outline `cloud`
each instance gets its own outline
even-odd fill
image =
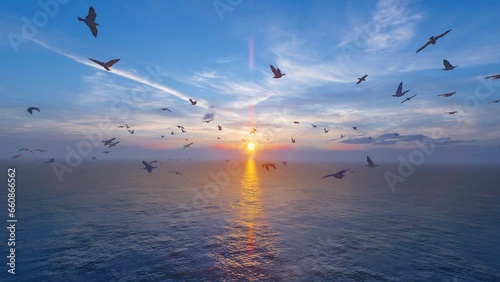
[[[340,143],[349,144],[363,144],[386,145],[392,145],[400,143],[419,142],[426,142],[431,141],[438,145],[448,145],[462,143],[468,143],[478,141],[474,139],[472,140],[454,140],[448,137],[444,138],[433,139],[423,134],[405,135],[397,135],[394,133],[388,133],[379,136],[375,138],[368,137],[358,138],[353,138],[346,140],[341,141]]]

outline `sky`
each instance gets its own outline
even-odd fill
[[[264,159],[364,159],[368,153],[376,160],[397,161],[399,156],[408,157],[425,146],[434,148],[426,159],[500,163],[500,103],[489,103],[500,98],[500,81],[483,78],[500,73],[500,38],[498,34],[500,1],[483,1],[478,5],[470,1],[397,1],[393,0],[317,1],[210,0],[204,1],[96,1],[42,0],[38,1],[6,1],[0,8],[1,53],[0,78],[1,158],[10,160],[15,154],[22,154],[22,158],[67,158],[73,153],[87,160],[93,156],[110,159],[155,157],[166,159],[247,157],[245,141],[255,143],[256,148],[252,155]],[[93,37],[88,27],[76,18],[86,16],[91,5],[96,9],[99,34]],[[448,34],[420,52],[415,52],[430,38],[451,29]],[[108,71],[87,58],[105,61],[121,59]],[[120,144],[108,150],[100,141],[114,138]],[[280,68],[285,76],[274,80],[270,65]],[[404,90],[411,89],[402,97],[392,97],[401,81]],[[443,71],[443,58],[459,67],[449,71]],[[20,148],[47,149],[45,153],[18,152]],[[118,125],[133,125],[134,135]],[[42,110],[29,115],[27,107],[38,107]],[[450,92],[457,93],[447,98],[437,95]],[[366,74],[366,80],[357,85],[358,78]],[[182,133],[177,125],[183,125],[187,132]],[[183,145],[192,142],[192,147],[183,149]],[[416,93],[410,101],[400,102]],[[192,106],[188,99],[199,101]],[[166,106],[172,111],[159,111]],[[457,111],[453,116],[443,113]]]

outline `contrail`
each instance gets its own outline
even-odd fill
[[[110,73],[120,76],[145,85],[149,86],[168,93],[177,97],[184,100],[188,100],[190,98],[182,93],[176,90],[160,84],[151,81],[144,77],[139,76],[122,70],[117,69],[113,69]],[[86,59],[58,49],[53,47],[46,43],[32,38],[27,38],[40,46],[70,59],[84,65],[92,67],[98,69],[102,68]],[[198,105],[204,108],[208,108],[207,106],[199,103]]]

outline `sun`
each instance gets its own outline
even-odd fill
[[[255,144],[251,142],[249,142],[247,146],[247,148],[249,151],[253,151],[255,148]]]

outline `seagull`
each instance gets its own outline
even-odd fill
[[[368,162],[367,166],[370,167],[375,167],[379,165],[375,165],[369,156],[367,156],[367,162]]]
[[[111,139],[103,141],[101,141],[105,144],[103,145],[106,146],[112,143],[116,138],[111,138]]]
[[[193,143],[192,141],[191,143],[184,145],[183,144],[183,149],[190,147]]]
[[[322,179],[329,177],[334,177],[338,179],[341,179],[347,175],[345,175],[343,174],[350,170],[351,169],[344,169],[346,170],[342,170],[333,174],[326,175],[321,178]]]
[[[163,140],[165,136],[163,135],[161,135],[161,137]]]
[[[414,97],[418,95],[416,93],[415,95],[408,97],[404,100],[401,102],[401,104],[407,101],[409,101]]]
[[[495,75],[484,77],[485,79],[492,78],[493,80],[500,79],[500,74],[496,74],[498,75]]]
[[[299,121],[294,121],[294,124],[299,124]]]
[[[344,135],[342,133],[340,138],[344,138],[346,136]]]
[[[187,131],[183,128],[181,128],[181,132],[184,133]]]
[[[177,125],[176,127],[180,128],[181,130],[185,128],[183,126]]]
[[[287,74],[282,74],[280,69],[278,67],[277,69],[272,65],[270,65],[270,67],[274,75],[274,77],[272,77],[277,79],[280,78],[285,75]]]
[[[261,167],[266,169],[268,172],[270,167],[271,167],[275,169],[276,171],[276,167],[274,163],[263,163]]]
[[[458,113],[458,111],[453,111],[449,112],[446,112],[443,114],[447,114],[452,115],[456,113]]]
[[[293,138],[291,138],[292,143],[295,143],[297,141]]]
[[[189,100],[191,103],[191,105],[196,105],[197,103],[197,101],[193,100],[190,98]]]
[[[176,173],[176,175],[183,175],[181,172],[177,171],[170,171],[170,173]]]
[[[444,36],[451,31],[451,29],[437,36],[431,36],[427,42],[426,44],[425,44],[416,51],[417,54],[419,52],[426,48],[429,44],[435,45],[437,40],[442,37]]]
[[[134,129],[132,130],[128,130],[128,132],[131,132],[129,133],[134,134]]]
[[[490,102],[487,104],[498,103],[500,102],[500,100],[494,100]]]
[[[395,95],[391,95],[394,97],[400,97],[402,96],[409,91],[411,90],[402,91],[403,87],[403,82],[401,82],[398,86],[397,90]]]
[[[145,169],[149,172],[147,173],[151,173],[154,168],[158,168],[156,167],[151,165],[145,161],[143,160],[142,162],[145,167],[142,169]]]
[[[218,126],[218,130],[221,131],[222,129],[222,128],[219,124]]]
[[[105,69],[108,71],[111,71],[111,66],[118,62],[121,59],[114,59],[109,61],[105,63],[91,58],[88,58],[95,63],[100,65]]]
[[[171,112],[171,110],[167,108],[161,108],[160,111],[166,111]]]
[[[325,127],[324,130],[324,132],[327,133],[329,132],[329,128],[328,131]]]
[[[288,162],[286,161],[282,161],[283,165],[286,166]]]
[[[34,152],[30,149],[28,148],[22,148],[17,151],[28,151],[32,153]]]
[[[176,134],[172,131],[171,134],[172,135]]]
[[[19,154],[17,155],[12,156],[12,159],[15,159],[23,156]]]
[[[446,93],[438,95],[437,96],[447,97],[451,97],[453,95],[457,93],[455,92],[449,92],[451,93]]]
[[[150,165],[154,163],[161,163],[163,162],[156,160],[152,160],[154,161],[149,162]]]
[[[209,119],[211,120],[205,120],[202,122],[210,123],[208,122],[213,121],[213,119]]]
[[[109,147],[110,148],[115,146],[119,143],[121,142],[119,141],[117,141],[117,142],[109,144],[108,148]]]
[[[357,130],[357,127],[351,127],[355,130]]]
[[[316,128],[317,126],[318,125],[311,124],[313,128]]]
[[[112,152],[114,151],[104,151],[101,153],[107,154]]]
[[[43,152],[47,152],[47,150],[45,149],[36,149],[33,151]]]
[[[85,19],[78,17],[78,21],[82,21],[85,22],[90,29],[94,37],[97,37],[98,31],[96,27],[97,26],[99,26],[99,24],[95,22],[96,14],[94,8],[91,6],[89,9],[89,10],[88,14]]]
[[[127,129],[132,127],[133,126],[128,126],[128,124],[125,125]]]
[[[32,115],[32,113],[34,110],[40,112],[40,108],[36,107],[30,107],[26,110]]]
[[[44,162],[44,164],[49,163],[54,163],[55,162],[55,158],[52,158],[48,161]]]
[[[120,126],[117,127],[119,128],[124,128],[125,126],[124,125],[120,125]]]
[[[451,70],[459,66],[453,66],[448,60],[444,59],[443,60],[443,65],[446,67],[442,70]]]
[[[395,136],[400,136],[400,134],[398,133],[394,133]]]
[[[362,82],[362,81],[366,81],[366,77],[369,76],[365,74],[364,76],[358,78],[358,82],[355,84],[358,84]]]

